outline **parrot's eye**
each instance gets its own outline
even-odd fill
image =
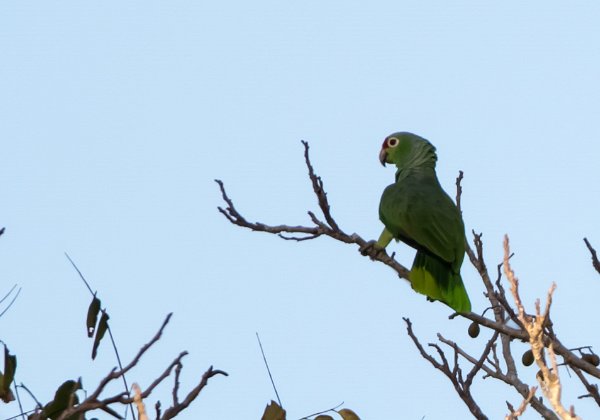
[[[387,143],[389,147],[395,147],[399,144],[399,140],[396,138],[393,137],[388,139]]]

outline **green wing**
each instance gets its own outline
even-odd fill
[[[470,302],[460,275],[460,269],[464,257],[465,247],[464,225],[460,213],[448,195],[443,191],[436,178],[405,179],[390,186],[384,191],[380,205],[380,217],[386,228],[394,237],[417,249],[417,253],[410,274],[411,284],[414,290],[425,295],[434,300],[440,300],[459,312],[467,312],[471,310]]]
[[[465,247],[464,227],[460,213],[450,198],[441,188],[436,179],[426,182],[407,179],[387,187],[383,194],[380,206],[380,217],[385,226],[395,237],[418,249],[422,248],[449,263],[457,273],[460,269],[464,257]]]

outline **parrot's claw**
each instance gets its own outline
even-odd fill
[[[370,256],[371,258],[375,258],[381,254],[385,254],[385,248],[380,247],[374,240],[370,240],[372,241],[369,241],[365,244],[359,247],[359,252],[364,256]]]

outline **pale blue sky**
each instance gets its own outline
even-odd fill
[[[106,342],[93,364],[83,322],[90,296],[62,253],[68,251],[102,298],[123,357],[127,360],[155,331],[168,311],[175,313],[163,339],[128,379],[146,385],[183,349],[188,350],[182,387],[188,389],[211,364],[230,373],[229,378],[216,377],[182,418],[255,419],[274,396],[254,335],[259,331],[283,402],[292,419],[345,402],[365,419],[443,419],[469,416],[448,380],[421,358],[406,334],[402,316],[410,317],[422,342],[433,341],[438,331],[476,353],[484,347],[486,332],[476,341],[466,336],[467,321],[448,321],[449,308],[429,303],[386,268],[362,258],[354,248],[326,239],[295,244],[232,226],[215,210],[222,203],[213,178],[222,178],[239,209],[250,220],[294,224],[309,223],[306,210],[317,208],[303,166],[301,139],[310,141],[314,167],[325,181],[334,214],[343,229],[374,239],[382,229],[376,213],[381,190],[393,180],[393,168],[382,168],[376,158],[384,136],[398,130],[414,131],[438,146],[438,176],[452,197],[458,169],[465,170],[463,205],[466,230],[483,231],[489,266],[501,262],[503,233],[510,234],[515,255],[513,262],[529,307],[556,281],[554,320],[560,338],[568,346],[593,345],[600,351],[599,337],[583,328],[595,314],[600,286],[581,238],[587,235],[600,249],[599,207],[600,4],[589,1],[503,1],[492,5],[475,1],[302,2],[80,1],[46,2],[23,1],[0,3],[0,226],[7,226],[0,243],[1,293],[16,283],[24,289],[14,307],[0,321],[1,337],[20,360],[16,378],[46,402],[62,381],[82,375],[84,385],[91,390],[116,362]],[[476,382],[474,392],[483,410],[494,419],[506,414],[505,400],[520,404],[520,395],[488,379]],[[566,404],[574,403],[582,416],[592,418],[594,402],[575,398],[585,390],[563,372]],[[462,272],[476,311],[484,310],[483,288],[473,268],[466,262]],[[410,265],[413,252],[401,243],[393,247],[401,263]],[[0,407],[0,419],[18,413],[15,404]],[[523,369],[522,379],[534,385],[535,368]],[[157,391],[165,406],[171,396],[166,386]],[[516,356],[526,348],[515,343]]]

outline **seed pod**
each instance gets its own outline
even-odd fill
[[[528,366],[532,365],[534,361],[534,357],[532,351],[533,350],[528,350],[522,354],[522,362],[524,366]]]
[[[598,355],[594,354],[584,354],[582,357],[582,359],[591,364],[595,366],[598,366],[600,363],[600,358]]]
[[[469,327],[468,329],[468,333],[470,337],[474,338],[478,337],[478,336],[480,332],[480,327],[478,323],[474,322],[472,322]]]

